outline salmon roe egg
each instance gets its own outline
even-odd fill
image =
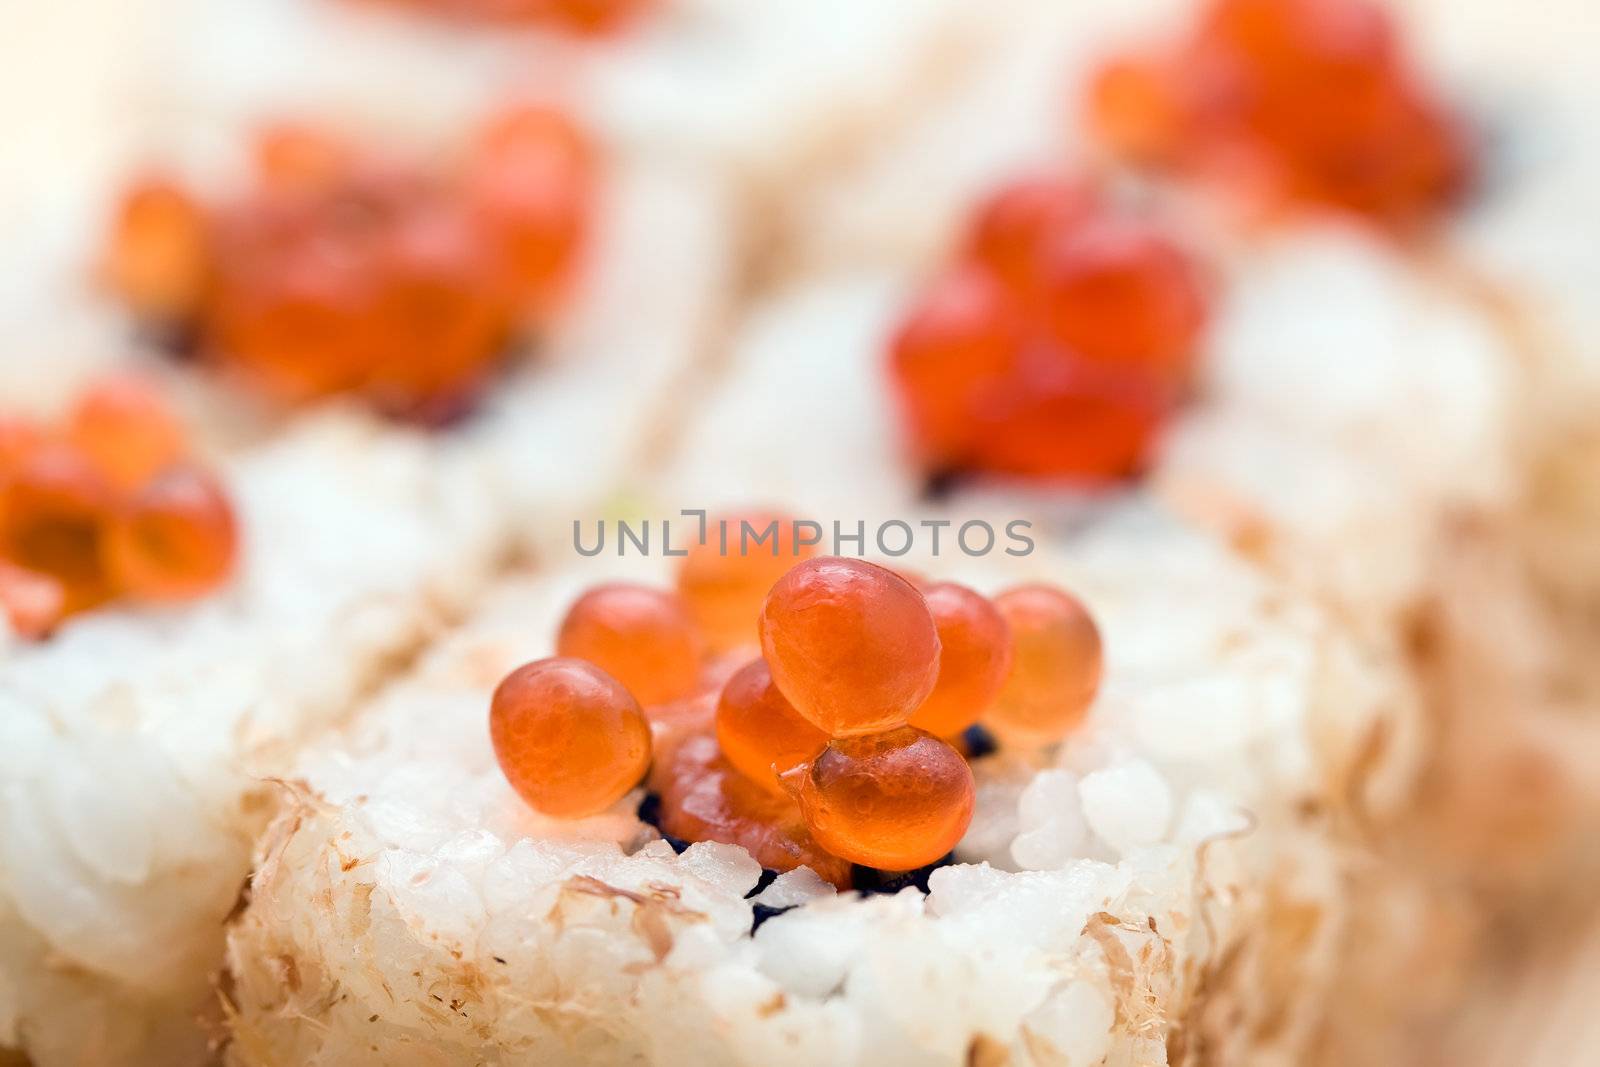
[[[1093,221],[1056,236],[1041,246],[1038,267],[1044,325],[1062,348],[1095,362],[1145,370],[1178,387],[1188,382],[1206,316],[1205,299],[1194,263],[1178,246],[1148,222],[1108,217]]]
[[[81,393],[68,415],[68,440],[85,453],[118,489],[134,489],[183,456],[188,446],[187,435],[177,416],[158,389],[148,381],[132,376],[119,376],[96,381]]]
[[[917,588],[886,568],[852,558],[822,557],[796,565],[773,586],[762,609],[760,629],[763,654],[778,687],[802,716],[833,737],[876,732],[903,725],[934,687],[939,667],[939,639],[932,615]]]
[[[1014,651],[1011,669],[984,722],[1006,743],[1037,747],[1058,741],[1082,721],[1099,688],[1103,658],[1101,636],[1092,616],[1080,601],[1061,590],[1043,585],[1027,585],[1001,593],[993,603],[1010,627]]]
[[[545,106],[525,105],[506,109],[484,126],[465,165],[465,203],[497,255],[498,282],[518,308],[537,317],[548,314],[565,287],[588,232],[596,184],[594,150],[576,126],[561,113]]]
[[[1012,657],[1010,630],[1004,618],[986,597],[957,583],[943,582],[925,586],[922,592],[937,629],[941,648],[937,684],[910,719],[908,724],[943,738],[953,737],[979,720],[993,703],[1009,671]]]
[[[107,285],[139,314],[155,319],[177,319],[189,316],[201,301],[210,271],[208,223],[204,209],[179,185],[167,178],[153,177],[138,181],[125,193],[111,223],[112,228],[101,270]]]
[[[660,827],[664,832],[687,842],[714,841],[741,846],[764,868],[782,873],[804,866],[842,890],[851,887],[850,862],[827,851],[812,837],[795,799],[767,790],[736,770],[720,753],[716,738],[703,734],[686,738],[664,757],[664,764],[651,777],[660,799]]]
[[[855,863],[887,870],[908,870],[929,864],[951,851],[971,823],[975,802],[975,782],[966,760],[949,744],[915,728],[904,727],[884,733],[833,740],[811,764],[800,785],[799,802],[809,830],[823,848]]]
[[[234,566],[238,540],[235,516],[221,485],[207,471],[187,463],[168,468],[138,491],[113,520],[106,543],[110,570],[122,591],[149,600],[184,600],[207,594],[227,578]]]
[[[756,512],[710,518],[706,525],[704,541],[688,545],[676,577],[677,588],[712,652],[722,653],[752,647],[758,643],[758,622],[768,590],[798,561],[814,557],[814,547],[798,542],[793,518],[779,513]]]
[[[544,814],[560,817],[581,817],[605,810],[641,781],[650,765],[651,731],[637,700],[615,679],[593,664],[566,657],[553,657],[527,664],[509,674],[494,691],[490,711],[490,733],[496,757],[511,786],[528,804]]]
[[[964,255],[984,266],[1016,293],[1027,293],[1036,281],[1038,252],[1049,237],[1071,229],[1092,216],[1098,207],[1096,190],[1087,182],[1064,174],[1046,173],[1016,179],[1000,187],[977,207],[965,242]]]
[[[75,449],[59,444],[46,444],[26,455],[0,483],[0,560],[59,581],[64,598],[64,610],[70,614],[109,600],[114,591],[103,559],[112,500],[110,487],[96,466]]]
[[[622,683],[646,707],[678,700],[693,694],[700,685],[702,648],[697,631],[680,598],[670,592],[636,584],[618,582],[600,585],[586,591],[571,605],[560,626],[557,641],[557,654],[588,660]]]
[[[967,458],[975,416],[1011,369],[1023,341],[1022,326],[1010,295],[991,273],[968,265],[944,273],[929,286],[891,342],[889,367],[918,460],[931,467],[958,463]]]
[[[828,743],[829,736],[801,716],[776,687],[764,659],[755,659],[736,672],[723,688],[716,710],[716,735],[723,753],[731,764],[752,781],[772,791],[785,792],[777,777],[814,757]]]

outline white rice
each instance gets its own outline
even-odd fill
[[[1042,763],[1004,756],[980,763],[980,811],[952,866],[933,875],[931,895],[839,896],[804,872],[783,877],[755,900],[775,906],[805,902],[749,934],[757,866],[740,848],[700,843],[678,857],[632,816],[636,793],[602,816],[571,823],[538,817],[518,802],[495,765],[484,726],[489,692],[505,670],[548,651],[554,620],[593,568],[503,587],[478,616],[369,707],[343,743],[302,760],[282,814],[262,842],[248,907],[230,929],[231,1061],[242,1064],[484,1063],[1144,1063],[1203,1046],[1228,1062],[1294,1061],[1341,922],[1340,855],[1324,817],[1350,800],[1375,802],[1373,768],[1405,764],[1408,754],[1383,744],[1375,762],[1358,757],[1409,713],[1398,678],[1359,656],[1314,609],[1154,511],[1117,516],[1063,553],[976,575],[985,584],[1046,575],[1086,595],[1107,633],[1108,681],[1086,727]]]

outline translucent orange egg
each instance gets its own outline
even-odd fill
[[[1097,362],[1140,367],[1180,387],[1189,381],[1207,312],[1199,274],[1192,260],[1156,227],[1138,220],[1103,217],[1053,237],[1041,250],[1038,271],[1044,322],[1056,341],[1068,351]]]
[[[1091,80],[1087,105],[1087,119],[1092,132],[1113,154],[1141,166],[1166,166],[1175,162],[1184,116],[1166,69],[1152,58],[1138,56],[1118,57],[1104,65]]]
[[[189,444],[183,425],[158,388],[147,380],[132,376],[116,376],[94,382],[79,395],[67,417],[67,438],[99,467],[113,485],[123,490],[134,489],[183,456]]]
[[[618,680],[646,707],[678,700],[695,693],[700,681],[702,648],[697,632],[681,600],[670,592],[630,583],[611,583],[590,588],[573,603],[559,627],[557,654],[588,660]]]
[[[69,614],[97,605],[113,596],[114,588],[104,563],[104,549],[112,502],[111,488],[97,467],[78,450],[59,444],[48,444],[28,454],[0,484],[0,557],[18,568],[51,578],[61,585],[64,611]]]
[[[807,826],[821,847],[855,863],[886,870],[910,870],[933,862],[952,850],[971,822],[975,801],[975,782],[966,760],[950,745],[921,730],[905,727],[884,733],[833,740],[811,764],[800,785],[799,802]]]
[[[969,454],[974,433],[973,417],[1014,363],[1023,341],[1023,329],[1011,296],[991,272],[966,265],[942,275],[922,295],[891,343],[889,365],[918,460],[928,467],[959,464]]]
[[[753,647],[759,642],[758,622],[768,590],[797,562],[815,556],[813,546],[798,543],[793,517],[775,512],[755,512],[709,518],[704,543],[690,543],[677,574],[677,588],[711,650],[720,653]]]
[[[882,731],[904,724],[933,688],[938,674],[940,645],[935,623],[919,591],[891,570],[864,561],[837,557],[822,557],[797,564],[774,585],[763,607],[760,626],[763,654],[777,686],[801,715],[833,737]]]
[[[937,629],[941,647],[938,678],[933,691],[911,717],[908,724],[943,738],[953,737],[982,718],[995,699],[1010,669],[1012,652],[1009,629],[1003,617],[990,601],[975,591],[956,583],[942,582],[923,587],[922,592]]]
[[[354,389],[363,383],[382,357],[383,325],[379,312],[383,276],[378,266],[377,227],[371,222],[351,220],[335,228],[324,224],[323,213],[309,205],[265,201],[242,204],[227,214],[218,230],[217,293],[206,309],[205,335],[218,357],[277,400],[294,403]]]
[[[1059,589],[1043,585],[1029,585],[1009,590],[996,597],[994,603],[1012,631],[1013,660],[1010,672],[985,722],[1005,743],[1026,746],[1041,746],[1059,741],[1083,720],[1098,690],[1104,663],[1100,631],[1083,603]]]
[[[727,760],[749,779],[775,793],[786,792],[777,777],[814,757],[829,740],[828,736],[797,713],[774,684],[764,660],[755,659],[735,673],[722,690],[716,713],[716,737]]]
[[[851,863],[822,849],[807,828],[798,804],[786,795],[769,791],[739,772],[720,754],[716,738],[702,734],[683,740],[652,775],[652,783],[660,798],[660,828],[666,833],[688,842],[715,841],[744,847],[762,867],[782,873],[806,865],[820,877],[842,889],[851,887]]]
[[[1088,181],[1062,174],[1039,174],[1016,179],[998,188],[976,208],[965,242],[965,255],[981,264],[1016,293],[1030,292],[1036,279],[1038,253],[1049,238],[1071,230],[1092,216],[1098,208],[1096,191]]]
[[[596,185],[594,151],[572,121],[553,109],[530,105],[508,109],[485,127],[466,163],[464,184],[467,206],[498,256],[501,281],[519,308],[536,317],[546,316],[567,287],[590,226]]]
[[[231,574],[236,560],[238,535],[234,513],[221,485],[207,472],[189,463],[168,467],[133,496],[111,525],[106,546],[110,570],[122,591],[147,600],[160,601],[193,599],[211,592]]]
[[[176,182],[164,177],[149,177],[132,184],[115,211],[102,270],[107,285],[139,315],[166,320],[184,318],[192,314],[202,298],[211,268],[206,213],[198,202]]]
[[[550,816],[576,818],[601,812],[627,794],[645,775],[651,760],[651,732],[640,705],[618,681],[592,664],[564,656],[532,662],[512,672],[496,689],[490,707],[490,735],[498,761],[511,786],[530,806]]]
[[[66,616],[66,593],[61,583],[51,576],[26,570],[0,559],[0,609],[12,631],[22,638],[36,640],[49,635]]]
[[[275,193],[287,193],[311,196],[326,193],[349,175],[355,161],[352,147],[341,138],[311,126],[289,123],[279,123],[266,128],[256,137],[255,152],[256,174],[263,186]]]
[[[1016,371],[974,417],[971,465],[983,471],[1036,478],[1069,479],[1079,485],[1111,484],[1141,473],[1177,400],[1170,384],[1137,367],[1116,367],[1092,362],[1049,346],[1032,346]]]
[[[420,411],[444,397],[459,397],[473,393],[505,351],[511,328],[509,310],[496,291],[495,263],[482,239],[463,213],[441,202],[412,210],[397,218],[384,237],[377,264],[383,279],[375,313],[379,356],[362,387],[381,409],[402,415]]]

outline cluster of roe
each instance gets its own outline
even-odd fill
[[[1149,51],[1113,58],[1092,82],[1087,103],[1088,121],[1109,150],[1132,163],[1198,180],[1261,216],[1329,209],[1363,218],[1392,231],[1414,231],[1460,200],[1472,180],[1472,151],[1462,124],[1433,92],[1404,48],[1391,15],[1371,0],[1210,0],[1178,39]]]
[[[956,582],[912,582],[888,568],[855,559],[816,557],[774,568],[771,556],[721,555],[720,547],[687,560],[676,593],[618,583],[595,586],[574,601],[560,627],[557,657],[515,671],[495,695],[490,716],[496,751],[509,780],[529,804],[551,815],[587,815],[612,805],[649,774],[663,832],[686,841],[711,840],[740,845],[770,870],[785,871],[804,864],[841,888],[850,885],[852,864],[898,871],[927,865],[952,851],[972,819],[976,790],[971,768],[956,743],[973,723],[987,723],[1007,744],[1032,747],[1058,742],[1083,718],[1099,684],[1101,645],[1092,619],[1075,598],[1047,586],[1023,586],[990,599]],[[739,662],[726,649],[748,649],[749,640],[718,645],[698,620],[724,621],[718,612],[696,615],[689,589],[706,588],[748,605],[750,582],[778,572],[749,623],[759,638],[761,655]],[[571,731],[583,729],[595,735],[578,743]]]
[[[166,176],[143,179],[126,191],[112,224],[102,271],[107,283],[137,315],[196,336],[202,356],[280,402],[295,403],[335,394],[354,394],[393,414],[432,422],[459,411],[483,385],[521,333],[547,322],[566,292],[589,227],[595,183],[593,149],[567,118],[547,108],[521,105],[494,116],[449,167],[431,168],[398,159],[313,128],[288,125],[269,128],[258,137],[250,186],[229,199],[208,203]]]
[[[1156,222],[1118,209],[1090,183],[1055,173],[1017,178],[978,205],[954,259],[926,286],[890,341],[888,363],[914,460],[931,472],[967,471],[1102,484],[1135,475],[1145,463],[1165,422],[1191,386],[1207,312],[1204,282],[1197,264]]]
[[[183,601],[205,596],[231,574],[237,550],[236,522],[225,491],[214,475],[191,459],[184,428],[159,391],[143,378],[110,377],[86,387],[63,418],[52,423],[14,418],[0,420],[0,606],[14,631],[28,638],[44,638],[70,616],[123,597],[149,602]]]

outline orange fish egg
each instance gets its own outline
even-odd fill
[[[139,315],[165,320],[184,318],[192,314],[202,299],[210,274],[211,260],[206,213],[199,203],[177,183],[164,177],[151,177],[133,183],[116,209],[101,270],[107,285]]]
[[[764,868],[782,873],[806,865],[821,878],[844,890],[852,884],[850,862],[824,850],[810,833],[795,801],[786,795],[769,791],[737,771],[720,753],[715,737],[700,735],[686,739],[670,754],[667,765],[652,776],[660,798],[660,828],[666,833],[689,842],[714,841],[741,846]]]
[[[888,870],[910,870],[933,862],[953,849],[971,823],[975,802],[975,781],[966,760],[949,744],[920,730],[905,727],[884,733],[833,740],[811,764],[800,785],[799,800],[807,827],[823,849],[858,864]]]
[[[762,650],[775,683],[799,713],[832,737],[876,732],[903,725],[934,687],[939,667],[940,638],[922,595],[908,582],[884,567],[854,559],[823,557],[797,564],[774,585],[763,606],[760,625]]]
[[[774,684],[764,660],[752,660],[732,676],[723,689],[716,709],[716,737],[728,761],[750,780],[776,793],[785,792],[777,777],[814,757],[830,738],[796,711]]]
[[[238,535],[234,514],[222,486],[207,472],[189,463],[168,467],[134,495],[111,524],[106,545],[109,568],[122,591],[147,600],[162,601],[192,599],[210,592],[228,578],[236,560]]]
[[[758,622],[765,599],[772,586],[797,562],[815,556],[814,546],[800,543],[792,517],[779,513],[752,513],[712,517],[707,521],[705,541],[688,545],[676,578],[677,588],[711,650],[720,653],[753,647],[759,642]]]
[[[490,732],[494,751],[507,780],[523,800],[542,813],[558,817],[579,817],[595,814],[614,804],[643,779],[651,760],[651,732],[640,705],[618,681],[592,664],[564,656],[532,662],[512,672],[495,690],[490,707]]]
[[[700,638],[680,598],[669,592],[631,583],[611,583],[590,588],[571,605],[558,630],[557,654],[587,660],[617,679],[646,707],[687,698],[699,688],[702,670]]]
[[[1003,617],[989,600],[971,589],[955,583],[943,582],[926,586],[921,590],[937,629],[941,647],[937,682],[932,692],[910,719],[908,724],[943,738],[952,738],[979,720],[993,703],[1009,671],[1012,657],[1010,631]]]
[[[1026,746],[1043,746],[1060,740],[1083,720],[1099,688],[1103,666],[1102,638],[1092,616],[1080,601],[1063,591],[1045,585],[1028,585],[1006,591],[995,598],[994,605],[1007,622],[1012,636],[1013,663],[998,697],[984,721],[1005,743]]]
[[[59,444],[47,444],[28,454],[0,484],[0,557],[13,565],[59,582],[64,600],[64,611],[70,614],[96,605],[112,597],[114,589],[103,558],[112,500],[111,487],[93,462],[75,449]]]
[[[188,447],[187,435],[178,417],[159,390],[151,382],[131,375],[103,379],[88,386],[78,397],[67,417],[67,438],[99,467],[113,485],[122,490],[132,490],[183,456]]]
[[[1104,217],[1054,237],[1041,248],[1038,268],[1044,326],[1063,349],[1096,362],[1140,368],[1180,387],[1190,379],[1207,308],[1195,264],[1179,247],[1148,222]]]
[[[500,283],[515,306],[536,317],[545,317],[565,290],[588,232],[596,186],[594,151],[576,125],[554,109],[529,105],[507,109],[486,126],[467,158],[463,182],[466,205],[497,257]]]
[[[1036,283],[1039,251],[1052,236],[1073,230],[1099,210],[1097,193],[1089,182],[1063,174],[1046,173],[1012,180],[992,193],[976,208],[965,242],[964,255],[983,266],[1016,294],[1030,293]]]
[[[1023,327],[1011,296],[993,274],[967,265],[941,275],[920,298],[890,344],[889,366],[917,457],[927,467],[958,463],[967,457],[975,431],[973,419],[1012,368],[1023,342]]]

